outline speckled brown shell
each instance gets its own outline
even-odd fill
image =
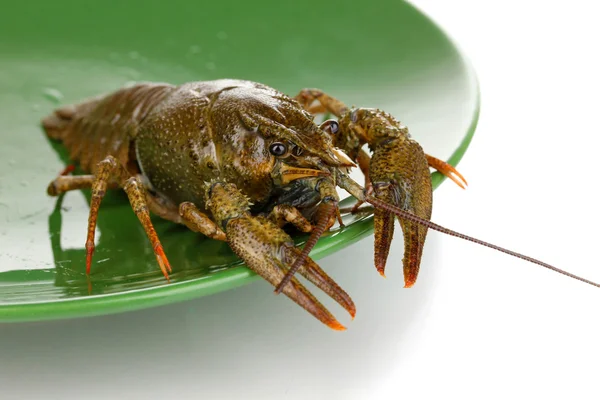
[[[242,122],[242,115],[260,114],[267,117],[281,105],[275,98],[279,93],[265,86],[251,82],[232,80],[187,83],[179,87],[151,112],[140,128],[136,141],[137,159],[142,171],[157,191],[165,195],[177,204],[184,201],[191,201],[200,207],[204,207],[204,191],[205,183],[217,178],[224,181],[234,183],[243,193],[250,195],[255,203],[265,200],[271,195],[273,183],[270,176],[275,159],[269,152],[267,139],[254,128]]]
[[[152,109],[174,90],[173,86],[165,84],[152,84],[148,83],[122,89],[106,96],[97,97],[81,103],[60,108],[56,110],[50,115],[43,119],[42,125],[49,137],[53,139],[61,140],[69,152],[71,160],[79,163],[84,171],[94,172],[97,164],[109,155],[113,156],[133,173],[137,173],[135,164],[131,158],[131,144],[137,134],[139,126]]]
[[[268,146],[273,140],[291,140],[331,163],[337,162],[330,153],[331,143],[325,135],[319,134],[311,116],[294,100],[270,87],[255,82],[226,79],[222,80],[188,83],[177,87],[166,84],[141,84],[75,105],[61,108],[43,120],[43,125],[49,137],[63,141],[73,161],[78,162],[84,171],[94,172],[97,163],[111,154],[133,174],[142,173],[153,190],[167,197],[176,204],[189,200],[204,209],[205,183],[215,179],[233,183],[255,203],[266,202],[273,193],[273,181],[270,175],[276,159],[269,153]],[[276,132],[267,129],[282,128],[283,138]],[[259,126],[265,129],[259,133]]]

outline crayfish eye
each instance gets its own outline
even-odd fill
[[[331,134],[336,134],[339,130],[339,123],[335,120],[326,120],[321,126],[321,128]]]
[[[275,142],[270,145],[269,149],[270,153],[274,155],[275,156],[282,156],[287,153],[287,146],[284,144],[280,142]]]

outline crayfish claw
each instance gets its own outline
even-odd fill
[[[425,219],[430,219],[432,208],[432,190],[430,174],[425,154],[417,142],[409,138],[403,136],[386,141],[375,148],[370,167],[371,180],[374,190],[373,196],[384,202],[401,208]],[[403,264],[405,287],[411,287],[416,281],[419,270],[421,257],[427,232],[427,227],[399,217],[400,224],[403,231],[405,247]],[[384,209],[376,208],[375,217],[375,263],[379,272],[383,275],[385,264],[393,234],[394,226],[394,214]]]
[[[309,257],[308,257],[298,271],[303,276],[333,299],[349,313],[352,318],[354,318],[356,314],[356,309],[352,300],[348,294],[320,268],[318,264]],[[290,265],[300,256],[301,250],[293,246],[285,246],[284,255],[285,253],[285,264]]]
[[[274,286],[278,285],[284,277],[292,262],[299,254],[291,237],[269,220],[263,217],[248,217],[235,218],[227,223],[226,232],[228,241],[233,251],[244,260],[247,266]],[[281,290],[284,294],[329,327],[336,330],[346,329],[296,278],[292,278]],[[323,290],[349,311],[353,316],[354,306],[348,295],[311,260],[309,257],[298,271]]]
[[[208,205],[219,226],[222,226],[231,249],[243,260],[248,267],[277,288],[302,253],[296,246],[291,237],[270,219],[263,216],[252,216],[249,211],[249,205],[246,197],[232,184],[217,183],[211,186]],[[335,330],[344,330],[345,328],[297,278],[290,276],[289,282],[281,287],[281,291],[288,297],[326,325]],[[354,317],[356,310],[350,296],[333,281],[310,257],[306,257],[298,268],[299,273],[341,305]]]
[[[364,196],[356,197],[362,202],[367,197],[374,197],[382,204],[392,205],[424,219],[430,219],[432,208],[432,189],[428,159],[420,145],[409,136],[408,130],[391,116],[378,110],[368,109],[357,109],[341,121],[342,126],[367,142],[373,153],[369,163],[366,156],[359,164],[370,184],[365,185]],[[420,261],[427,232],[427,227],[400,217],[398,218],[404,234],[405,249],[403,263],[405,286],[410,287],[415,283],[419,271]],[[376,206],[374,215],[375,241],[374,259],[376,268],[381,275],[385,277],[385,267],[394,233],[394,213],[384,207]],[[441,163],[435,164],[441,168]]]

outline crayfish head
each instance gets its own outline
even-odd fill
[[[261,129],[270,133],[265,139],[270,153],[275,158],[271,175],[275,185],[284,186],[295,180],[300,179],[330,176],[335,168],[346,168],[355,166],[352,160],[341,150],[334,147],[329,132],[336,122],[329,121],[320,126],[316,125],[312,120],[306,121],[298,126],[297,125],[285,126],[278,124],[271,120],[265,122]],[[305,111],[295,111],[303,113]]]

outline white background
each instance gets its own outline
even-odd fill
[[[334,333],[309,320],[306,313],[291,303],[275,298],[264,281],[211,297],[151,310],[82,320],[0,326],[0,388],[3,398],[178,398],[395,399],[460,398],[464,399],[597,398],[600,366],[600,290],[490,250],[432,232],[428,236],[420,279],[412,290],[402,290],[401,267],[390,263],[385,281],[372,268],[372,237],[320,262],[352,294],[360,313],[345,333]],[[600,282],[600,262],[597,251],[600,216],[596,186],[600,104],[600,25],[593,1],[575,0],[565,2],[442,0],[421,0],[413,2],[441,24],[471,59],[480,80],[483,104],[478,132],[459,167],[470,183],[466,192],[447,182],[434,193],[434,222],[525,253]],[[399,239],[395,241],[390,258],[401,260],[402,245]],[[348,265],[369,266],[347,272]]]

